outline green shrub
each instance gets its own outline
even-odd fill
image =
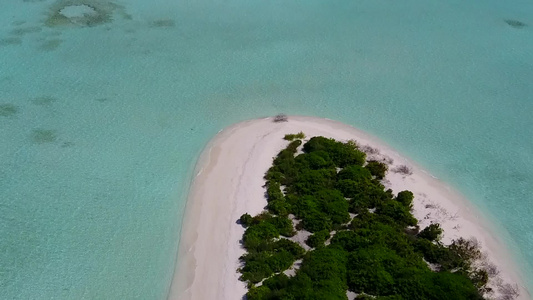
[[[280,183],[282,180],[284,176],[283,177],[283,173],[279,172],[277,169],[271,168],[266,174],[264,178],[269,181],[272,181]],[[268,181],[267,184],[269,183]]]
[[[298,147],[302,144],[302,141],[300,140],[297,140],[293,141],[288,145],[286,149],[292,153],[294,154],[298,152],[297,151]]]
[[[283,249],[284,250],[291,254],[296,259],[301,258],[305,251],[299,244],[287,239],[280,239],[272,244],[272,249],[275,251],[279,251]]]
[[[309,154],[299,155],[295,158],[296,163],[298,164],[298,168],[305,169],[310,169],[317,170],[327,168],[335,168],[334,162],[332,161],[327,152],[323,151],[317,151]]]
[[[288,191],[289,191],[298,195],[307,195],[315,193],[323,189],[329,189],[334,187],[335,181],[335,177],[336,173],[334,169],[321,169],[319,170],[304,170],[300,171],[292,187],[288,187]]]
[[[426,240],[433,241],[439,241],[443,232],[439,224],[430,224],[430,225],[423,229],[418,235],[419,238],[428,239]]]
[[[326,230],[321,230],[309,236],[306,241],[305,241],[307,245],[313,248],[315,248],[324,246],[325,241],[330,238],[330,232]]]
[[[329,217],[325,214],[321,212],[315,211],[311,211],[302,218],[302,222],[303,226],[306,230],[311,232],[315,232],[323,230],[330,231],[332,230],[332,223]]]
[[[365,210],[368,209],[376,208],[382,205],[383,203],[390,202],[391,198],[390,194],[383,190],[383,186],[380,184],[375,182],[371,182],[366,184],[356,184],[356,193],[348,195],[348,198],[352,198],[350,204],[349,211],[355,213],[360,213]]]
[[[385,164],[381,162],[375,161],[368,161],[367,166],[366,164],[365,169],[369,170],[372,175],[381,180],[385,177],[386,173],[388,170],[388,166]]]
[[[284,136],[284,139],[288,141],[292,141],[296,139],[300,139],[300,140],[305,138],[305,134],[302,132],[300,132],[296,134],[288,134]]]
[[[249,300],[265,300],[269,299],[268,296],[269,295],[271,291],[268,287],[264,286],[260,286],[258,287],[252,286],[246,295],[246,299]]]
[[[372,178],[372,174],[369,170],[358,165],[350,165],[348,166],[347,166],[343,169],[337,174],[337,179],[340,180],[351,180],[360,183],[368,184]]]
[[[267,199],[268,201],[283,200],[284,196],[281,190],[281,187],[279,183],[277,182],[269,182],[268,186],[267,187]]]
[[[267,222],[260,222],[259,224],[255,224],[248,227],[245,232],[243,238],[243,242],[245,247],[249,250],[257,249],[259,247],[263,244],[266,243],[272,239],[279,237],[279,233],[275,225]]]
[[[346,252],[338,248],[328,247],[323,247],[310,252],[304,258],[300,271],[306,274],[314,281],[318,281],[334,279],[338,279],[345,284],[343,284],[346,289],[346,283],[346,266],[348,260]]]
[[[256,283],[278,272],[281,272],[289,268],[293,264],[295,260],[301,258],[305,250],[297,244],[286,239],[281,239],[277,241],[269,243],[267,247],[261,251],[253,251],[244,255],[239,259],[245,264],[240,270],[241,274],[241,280],[248,281],[252,283]]]
[[[407,207],[398,202],[394,201],[387,201],[378,206],[376,213],[388,216],[395,220],[401,224],[408,226],[413,226],[417,225],[417,221],[412,215]]]
[[[275,226],[276,229],[279,234],[288,237],[292,236],[296,233],[294,232],[292,221],[286,217],[278,216],[267,219],[266,222],[267,222]]]
[[[288,287],[291,279],[286,275],[284,273],[280,273],[278,274],[265,280],[262,285],[269,288],[270,290],[274,290],[274,291],[282,289]]]
[[[486,270],[478,269],[479,270],[475,270],[468,275],[470,279],[474,285],[478,290],[483,289],[487,284],[489,280],[489,275],[487,271]]]
[[[348,222],[350,218],[348,211],[349,205],[347,201],[339,191],[332,189],[324,189],[314,194],[317,201],[319,210],[326,213],[331,221],[333,225],[339,225]]]
[[[324,151],[329,152],[330,156],[337,166],[342,168],[348,165],[358,165],[362,166],[365,162],[366,154],[358,150],[353,148],[350,144],[346,144],[330,139],[323,137],[312,137],[304,146],[304,152],[309,153],[316,151]]]
[[[395,280],[391,271],[395,269],[403,268],[404,264],[403,259],[397,256],[394,252],[382,247],[377,248],[363,249],[350,253],[348,261],[348,285],[351,290],[357,293],[363,292],[368,294],[377,295],[388,295],[394,292]]]
[[[287,201],[283,200],[275,200],[273,201],[269,201],[267,205],[267,209],[274,214],[281,216],[287,216],[289,213],[291,209],[290,205]]]
[[[403,204],[404,206],[409,208],[409,210],[412,206],[412,203],[414,199],[414,196],[412,192],[410,191],[403,191],[399,192],[395,200]]]
[[[359,235],[353,231],[340,231],[333,236],[331,240],[331,244],[330,245],[342,248],[343,249],[348,252],[354,251],[362,247],[366,247],[370,244],[369,241]]]
[[[460,238],[453,241],[451,245],[447,248],[456,256],[460,257],[463,263],[462,266],[457,267],[462,267],[464,271],[469,271],[472,263],[477,260],[478,260],[482,257],[482,253],[479,247],[477,240],[473,239],[468,239]]]
[[[246,227],[250,226],[252,224],[253,218],[247,213],[246,213],[242,215],[239,220],[242,225]]]

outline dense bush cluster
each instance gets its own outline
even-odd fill
[[[314,137],[302,146],[304,153],[296,155],[302,140],[295,140],[279,153],[265,176],[266,181],[267,211],[255,217],[245,214],[239,221],[247,228],[242,240],[247,252],[242,258],[241,279],[249,283],[247,298],[251,300],[276,299],[347,299],[347,289],[359,294],[358,299],[483,299],[480,293],[487,282],[487,274],[472,268],[472,263],[481,253],[473,242],[460,239],[447,248],[439,242],[442,231],[436,223],[415,234],[412,229],[417,227],[417,221],[410,212],[414,196],[410,191],[403,191],[394,196],[391,190],[386,190],[379,180],[385,176],[388,166],[376,161],[366,162],[366,155],[358,149],[356,143],[344,143],[322,137]],[[304,229],[312,233],[305,242],[312,249],[306,252],[302,247],[289,239],[295,232],[291,222],[293,216],[298,222],[297,229]],[[282,272],[292,266],[297,259],[304,259],[294,276],[289,277]],[[428,262],[437,267],[429,269]]]
[[[240,221],[247,229],[243,237],[243,245],[247,249],[247,253],[240,258],[244,265],[240,270],[242,274],[240,279],[253,283],[257,283],[275,273],[285,270],[291,266],[296,259],[301,258],[304,253],[304,249],[296,243],[279,236],[289,237],[295,234],[291,221],[287,217],[274,216],[267,211],[253,218],[247,214],[241,216]]]

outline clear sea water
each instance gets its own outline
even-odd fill
[[[421,1],[348,0],[330,1],[303,0],[141,1],[75,0],[75,4],[111,10],[112,22],[93,26],[44,26],[47,19],[64,0],[4,0],[0,5],[0,299],[165,299],[172,278],[187,190],[196,158],[209,139],[219,130],[238,121],[280,113],[320,116],[338,120],[375,134],[466,195],[488,215],[500,229],[530,279],[533,261],[533,98],[533,2],[526,0]]]

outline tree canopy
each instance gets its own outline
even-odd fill
[[[387,165],[376,161],[366,162],[366,155],[352,142],[344,143],[323,137],[313,137],[303,145],[303,153],[297,155],[304,133],[284,137],[291,143],[278,154],[265,176],[268,205],[266,211],[253,217],[245,213],[240,219],[240,223],[247,228],[242,239],[247,252],[242,257],[241,280],[248,282],[249,291],[246,297],[250,300],[285,299],[347,299],[346,292],[351,290],[359,295],[357,299],[455,299],[483,299],[480,292],[486,283],[486,276],[471,268],[472,262],[479,253],[478,249],[468,241],[458,240],[448,247],[439,242],[442,229],[435,223],[417,233],[407,228],[418,223],[410,212],[414,196],[411,191],[403,191],[394,196],[392,190],[386,190],[379,180],[384,178],[388,169]],[[305,242],[311,249],[307,251],[290,238],[296,233],[295,229],[312,232]],[[302,264],[292,277],[283,273],[300,259]],[[438,265],[438,270],[429,269],[428,262]],[[293,229],[293,219],[298,224]]]

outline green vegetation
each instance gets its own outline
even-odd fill
[[[388,170],[388,166],[385,164],[381,162],[375,161],[368,161],[367,165],[364,167],[371,172],[370,173],[378,179],[382,179],[386,176],[385,175]]]
[[[418,236],[419,238],[423,238],[433,242],[434,241],[439,241],[441,236],[443,232],[443,230],[441,229],[439,224],[431,224],[419,233]]]
[[[325,241],[330,238],[330,232],[327,230],[324,230],[316,232],[315,233],[308,237],[307,241],[306,239],[306,244],[312,248],[316,248],[324,246]]]
[[[284,139],[288,141],[294,141],[296,139],[303,139],[305,138],[305,134],[302,132],[300,132],[296,134],[288,134],[284,136]]]
[[[266,184],[267,210],[255,218],[245,213],[239,220],[246,229],[242,242],[248,253],[242,256],[241,280],[247,281],[249,289],[247,300],[277,299],[347,299],[347,289],[359,294],[358,299],[483,299],[481,295],[487,288],[488,272],[473,267],[473,262],[482,255],[476,243],[462,239],[455,241],[448,247],[439,243],[442,230],[438,224],[432,224],[418,233],[417,221],[410,212],[414,196],[411,191],[402,191],[395,196],[391,190],[386,190],[379,180],[383,179],[388,169],[387,165],[376,161],[367,162],[365,153],[359,150],[356,142],[343,143],[323,137],[313,137],[303,145],[303,154],[296,155],[302,142],[297,135],[288,135],[284,138],[292,142],[275,157],[272,167],[265,174]],[[312,249],[306,252],[299,244],[290,239],[294,235],[293,218],[298,231],[304,229],[312,233],[305,242]],[[294,276],[287,276],[284,272],[299,259],[303,259]],[[427,262],[432,263],[434,268],[430,269]]]

